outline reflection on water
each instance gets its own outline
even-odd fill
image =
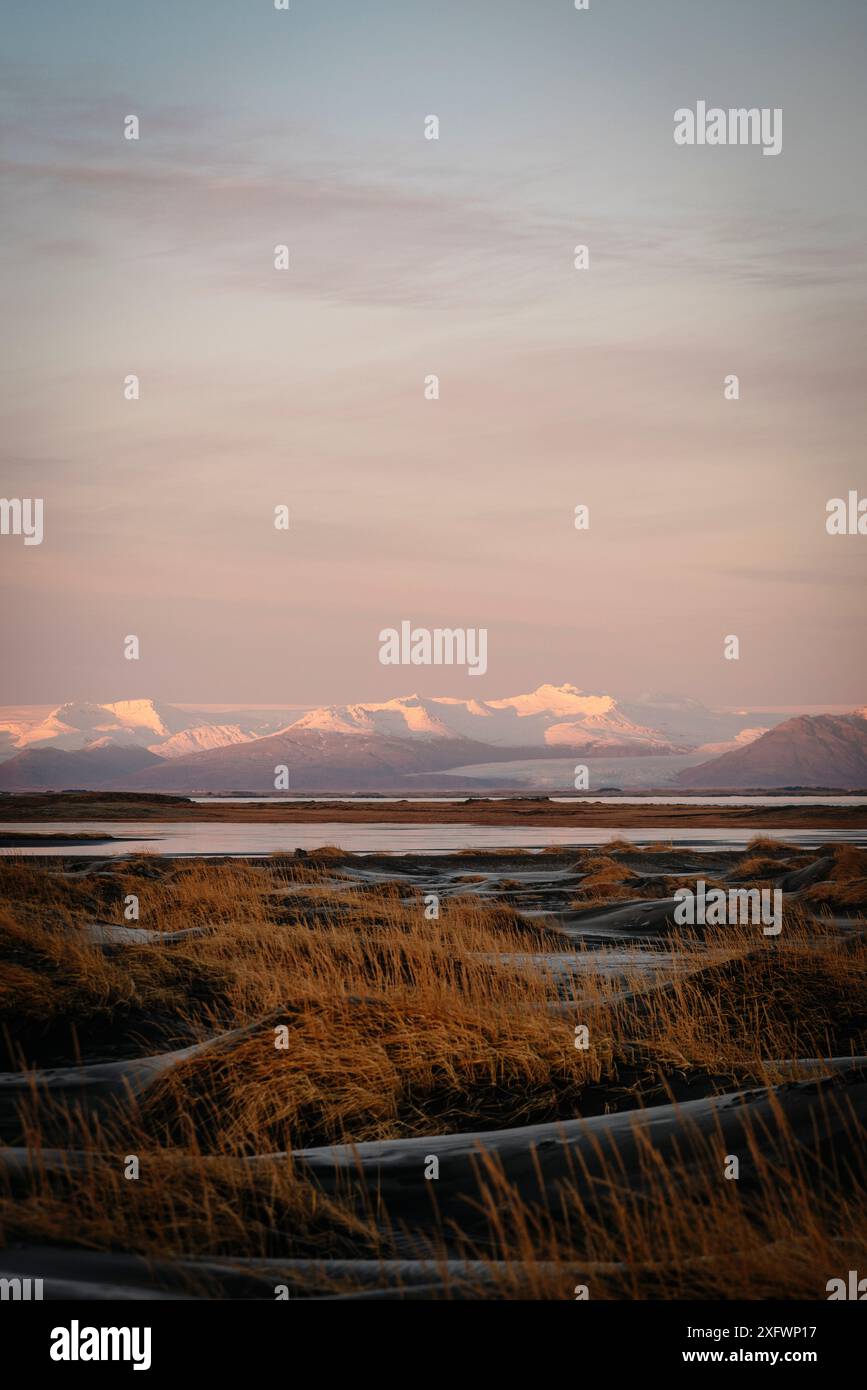
[[[189,822],[163,823],[151,821],[58,821],[50,822],[9,822],[0,826],[0,831],[31,836],[82,834],[124,837],[85,844],[0,848],[0,855],[24,854],[117,855],[146,851],[169,855],[260,855],[301,848],[310,850],[327,844],[356,852],[443,853],[466,849],[541,849],[547,846],[598,846],[619,838],[641,845],[664,840],[678,846],[701,848],[742,848],[759,833],[809,848],[831,840],[867,844],[867,830],[815,829],[690,829],[665,827],[637,829],[598,828],[490,827],[471,825],[399,825],[378,823],[264,824]]]

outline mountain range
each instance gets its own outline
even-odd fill
[[[518,785],[509,774],[525,760],[562,760],[562,787],[571,786],[570,759],[613,759],[624,768],[626,786],[633,759],[650,759],[666,769],[663,780],[684,787],[794,785],[867,785],[861,760],[867,724],[863,711],[847,716],[820,716],[822,730],[804,730],[806,716],[780,723],[780,716],[714,711],[697,701],[672,695],[648,695],[629,703],[567,685],[544,684],[528,694],[490,700],[412,695],[386,701],[315,707],[198,709],[142,699],[105,703],[73,702],[58,706],[0,711],[0,791],[18,791],[62,788],[274,794],[277,769],[287,767],[289,792],[392,790],[458,785],[463,767],[474,770],[465,780],[481,787]]]
[[[677,773],[675,783],[682,789],[719,789],[799,787],[867,788],[867,706],[844,716],[820,715],[799,717],[787,720],[745,747],[726,752],[719,757]]]

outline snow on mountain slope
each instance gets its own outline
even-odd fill
[[[487,701],[413,695],[385,702],[323,707],[309,712],[290,726],[293,730],[310,729],[339,733],[375,734],[417,739],[468,738],[498,746],[541,747],[548,745],[584,745],[588,743],[635,743],[665,749],[671,742],[652,729],[635,723],[622,713],[613,697],[583,693],[573,686],[544,684],[528,694]]]
[[[544,683],[531,693],[487,702],[492,709],[514,709],[517,715],[522,718],[542,716],[546,717],[569,716],[603,718],[616,708],[616,703],[612,696],[587,694],[569,683],[559,686]]]
[[[163,758],[183,757],[196,752],[252,741],[256,736],[236,725],[221,724],[211,725],[203,724],[177,733],[168,738],[149,745],[150,751]]]
[[[440,702],[435,699],[425,700],[415,694],[381,703],[321,707],[310,711],[288,726],[294,730],[313,729],[327,732],[373,734],[387,736],[429,738],[453,738],[456,732],[439,714],[437,707]]]
[[[658,731],[636,722],[626,716],[612,696],[587,694],[570,685],[559,686],[543,685],[530,695],[491,703],[493,708],[513,708],[521,720],[534,720],[544,725],[544,742],[549,745],[575,744],[583,742],[600,743],[638,743],[663,748],[668,742]],[[550,724],[551,717],[558,721]]]
[[[639,744],[648,746],[661,752],[675,747],[656,731],[635,724],[620,714],[609,717],[590,717],[582,719],[564,721],[550,726],[544,732],[544,743],[549,746],[575,746],[583,744],[604,745]]]
[[[200,711],[187,711],[148,699],[140,699],[101,704],[86,702],[70,702],[49,711],[39,708],[29,718],[26,710],[15,710],[15,718],[0,722],[0,759],[28,749],[52,748],[70,752],[103,745],[148,748],[162,756],[174,757],[255,738],[273,731],[273,719],[225,722],[225,715],[211,717]]]
[[[80,748],[96,739],[108,728],[119,728],[115,719],[101,706],[84,702],[73,702],[58,707],[40,720],[21,722],[17,730],[16,745],[19,750],[44,745],[67,750]]]
[[[184,728],[184,720],[179,711],[175,711],[169,706],[157,705],[154,701],[147,699],[113,702],[102,707],[115,716],[116,724],[122,728],[138,731],[148,729],[159,736],[166,737]]]
[[[542,748],[547,745],[642,744],[664,749],[671,745],[667,738],[625,716],[611,695],[587,695],[572,685],[541,685],[533,692],[490,701],[414,695],[368,705],[329,705],[309,712],[288,727],[295,729],[310,728],[336,734],[381,734],[391,738],[470,738],[505,748]]]
[[[648,693],[631,702],[622,702],[620,708],[625,715],[637,723],[652,728],[675,742],[696,747],[713,744],[728,744],[739,737],[745,729],[759,727],[761,732],[779,722],[785,716],[745,711],[720,711],[709,708],[698,700],[669,693]]]
[[[701,754],[706,759],[722,756],[723,754],[746,746],[764,735],[768,730],[762,727],[743,729],[735,738],[719,742],[703,744],[695,750],[696,754]]]
[[[426,742],[467,739],[501,749],[635,748],[645,754],[707,745],[708,757],[744,738],[744,729],[775,722],[772,717],[714,712],[696,701],[668,695],[647,696],[629,705],[609,695],[586,692],[571,684],[543,684],[529,693],[489,700],[410,695],[385,701],[323,706],[294,714],[291,708],[189,710],[143,698],[98,704],[78,701],[56,707],[14,708],[0,712],[0,761],[28,748],[54,748],[74,752],[105,741],[119,747],[144,747],[164,758],[178,758],[254,740],[286,731],[405,739]]]
[[[47,715],[32,721],[18,720],[15,732],[17,749],[42,746],[50,746],[67,750],[79,749],[103,737],[109,737],[119,744],[143,745],[155,736],[167,737],[183,727],[188,720],[169,706],[159,706],[151,700],[135,700],[102,705],[86,702],[72,702],[59,706]]]

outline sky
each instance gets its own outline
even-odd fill
[[[860,0],[592,0],[586,12],[566,0],[292,0],[287,12],[264,0],[86,0],[81,4],[5,0],[0,150],[3,335],[0,496],[44,498],[43,544],[1,535],[0,704],[151,697],[190,703],[318,704],[426,693],[495,698],[555,681],[632,698],[650,690],[677,691],[719,706],[863,705],[867,697],[864,587],[867,536],[826,534],[827,500],[867,491],[865,400],[867,8]],[[782,108],[783,152],[675,145],[674,112],[697,104]],[[415,626],[487,629],[487,672],[380,664],[378,633],[409,619]],[[574,529],[575,505],[590,507],[589,530]],[[589,246],[589,270],[574,269],[575,245]],[[123,139],[126,115],[139,117],[140,139]],[[723,398],[727,375],[739,376],[740,400]],[[290,269],[274,269],[274,246],[286,244]],[[123,398],[127,375],[139,376],[140,399]],[[724,659],[724,638],[739,637],[739,660]],[[274,529],[276,506],[289,506],[289,530]],[[128,634],[139,636],[139,660],[123,657]],[[427,116],[439,117],[439,140],[424,139]],[[428,375],[439,376],[439,400],[424,398]]]

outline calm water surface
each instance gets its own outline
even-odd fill
[[[277,851],[316,848],[327,844],[355,852],[446,853],[458,850],[504,848],[540,850],[548,846],[597,846],[617,838],[641,845],[663,840],[677,846],[701,848],[742,848],[758,834],[771,836],[796,846],[809,847],[833,840],[867,845],[867,830],[815,829],[731,829],[654,827],[641,829],[594,828],[490,827],[471,825],[418,825],[322,823],[297,825],[189,822],[164,823],[149,821],[4,822],[0,831],[31,835],[84,834],[126,837],[90,844],[0,848],[0,855],[122,855],[144,850],[166,855],[264,855]]]

